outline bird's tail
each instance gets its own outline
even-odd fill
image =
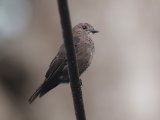
[[[38,97],[41,92],[42,87],[40,86],[29,99],[28,101],[30,104]]]
[[[39,97],[42,97],[43,96],[52,89],[59,85],[61,83],[58,81],[54,81],[54,83],[47,83],[48,85],[42,89],[39,95]]]
[[[53,81],[55,82],[51,81],[53,83],[50,83],[50,81],[45,81],[34,93],[29,99],[28,102],[31,104],[38,96],[41,97],[47,93],[49,91],[54,88],[58,85],[61,83],[58,81]]]

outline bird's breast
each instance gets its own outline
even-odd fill
[[[79,72],[80,74],[84,72],[89,66],[91,63],[93,57],[94,49],[94,44],[92,44],[87,42],[83,42],[79,44],[76,48],[76,54],[77,62],[79,70]]]

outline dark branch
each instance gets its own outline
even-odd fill
[[[77,120],[86,120],[84,108],[82,94],[79,78],[77,66],[75,53],[73,44],[73,40],[71,26],[70,18],[69,13],[68,7],[67,0],[57,0],[58,2],[59,11],[60,15],[61,21],[63,32],[64,42],[66,50],[68,62],[69,74],[70,78],[70,82],[72,93],[74,103],[76,118],[77,116]]]

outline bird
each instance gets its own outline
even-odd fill
[[[79,24],[74,27],[73,27],[72,31],[73,41],[73,46],[74,44],[76,58],[78,71],[79,72],[79,76],[90,66],[93,56],[93,54],[95,50],[94,43],[90,34],[92,33],[93,34],[100,32],[96,30],[95,30],[93,26],[87,23],[79,23]],[[45,95],[48,92],[57,86],[62,83],[70,83],[68,71],[68,67],[66,53],[64,44],[62,44],[57,54],[50,64],[49,67],[48,71],[46,73],[44,82],[40,85],[40,86],[29,99],[28,102],[31,104],[38,96],[41,97]]]

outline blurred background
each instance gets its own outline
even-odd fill
[[[159,55],[160,48],[160,0],[123,0],[119,1],[115,0],[69,0],[70,12],[73,26],[81,22],[88,22],[101,32],[93,36],[96,49],[93,61],[91,66],[81,77],[83,81],[83,94],[87,120],[160,120],[160,53]],[[34,91],[42,82],[45,74],[51,61],[56,54],[63,41],[62,33],[56,0],[0,0],[0,120],[65,120],[75,120],[75,116],[70,87],[69,85],[60,85],[40,99],[37,99],[33,104],[29,105],[27,101],[30,96]]]

